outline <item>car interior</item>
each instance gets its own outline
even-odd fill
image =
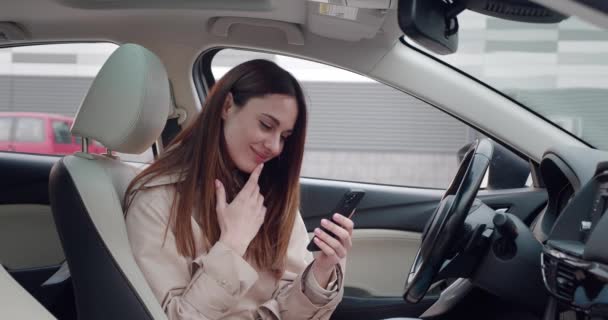
[[[605,123],[608,119],[608,71],[603,58],[608,51],[608,8],[602,1],[584,0],[314,0],[145,1],[129,0],[21,0],[0,3],[0,44],[0,72],[0,90],[8,98],[0,102],[0,111],[29,111],[37,103],[57,113],[76,115],[70,133],[82,141],[82,150],[67,156],[0,151],[0,319],[168,319],[133,258],[125,225],[122,201],[128,183],[150,160],[137,160],[140,154],[160,155],[176,134],[197,117],[204,105],[205,97],[221,74],[241,61],[261,57],[290,65],[310,96],[310,128],[301,183],[301,213],[310,234],[347,190],[362,189],[366,193],[354,217],[353,249],[348,255],[344,297],[330,319],[608,319],[608,182],[608,147]],[[561,73],[575,80],[553,82],[565,94],[580,94],[575,101],[557,97],[530,74],[526,55],[492,57],[502,67],[476,74],[478,59],[468,41],[477,40],[473,28],[494,27],[510,39],[506,43],[491,42],[485,50],[497,53],[522,38],[533,51],[545,50],[531,34],[538,32],[546,43],[554,40],[551,27],[567,23],[566,37],[585,32],[584,43],[597,52],[580,58],[601,61],[594,67],[567,64],[583,49],[561,43],[550,46],[570,51],[556,59]],[[74,43],[93,45],[91,51],[80,49],[74,57],[58,48],[46,57],[56,65],[76,64],[66,77],[59,69],[31,60],[48,45],[57,48]],[[512,93],[493,81],[513,69],[529,73],[516,81],[535,84],[538,90]],[[565,111],[552,118],[540,105],[549,101],[575,104],[555,107],[584,115],[572,120]],[[37,98],[41,87],[34,86],[36,74],[46,74],[53,84],[45,99]],[[64,112],[52,102],[68,100],[64,86],[74,90],[74,111]],[[107,148],[107,153],[92,152],[93,140]],[[517,21],[520,25],[504,32],[506,21]],[[580,80],[577,68],[594,75]],[[368,166],[375,178],[362,178]],[[533,64],[548,58],[545,52]],[[348,87],[339,81],[348,75]]]

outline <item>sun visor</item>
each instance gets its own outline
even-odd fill
[[[349,41],[358,41],[368,38],[374,38],[384,23],[387,15],[387,11],[395,6],[396,0],[353,0],[349,1],[345,0],[332,0],[331,3],[308,1],[308,8],[307,27],[310,32],[324,37]]]

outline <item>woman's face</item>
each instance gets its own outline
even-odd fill
[[[297,102],[293,97],[277,94],[271,94],[262,97],[252,98],[242,107],[235,106],[232,102],[232,95],[228,98],[230,102],[224,111],[222,117],[224,121],[224,135],[230,157],[239,170],[250,174],[258,164],[269,161],[279,155],[282,151],[286,140],[292,133],[298,114]]]

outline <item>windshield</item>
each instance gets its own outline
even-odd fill
[[[486,16],[465,10],[458,18],[460,26],[458,51],[454,54],[445,56],[434,55],[438,58],[495,88],[596,148],[608,151],[608,30],[601,29],[574,17],[565,20],[558,24],[535,24],[510,21]]]

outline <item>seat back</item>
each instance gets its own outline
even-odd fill
[[[81,152],[63,158],[55,164],[51,172],[49,189],[51,206],[71,274],[79,319],[166,319],[165,315],[137,265],[132,254],[126,230],[122,202],[126,188],[140,169],[112,157]],[[169,113],[170,95],[167,74],[161,62],[153,53],[138,45],[128,44],[120,47],[112,54],[95,79],[77,114],[71,133],[86,138],[94,139],[110,149],[121,152],[135,154],[145,151],[160,136]]]

